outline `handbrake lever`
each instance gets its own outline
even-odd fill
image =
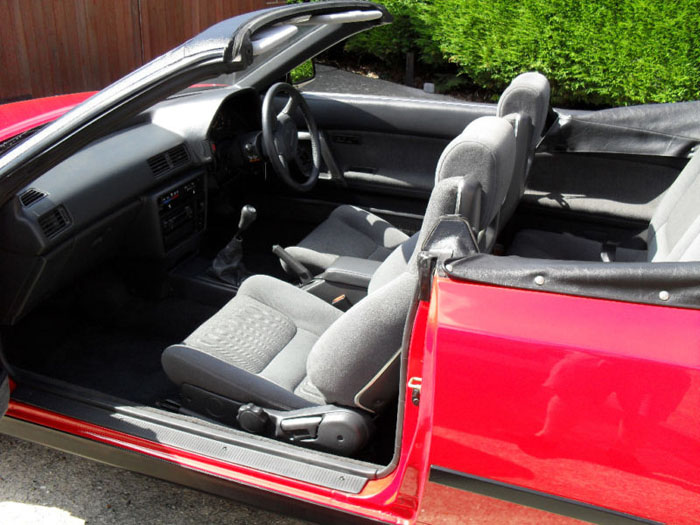
[[[299,261],[292,255],[279,245],[273,245],[272,251],[279,259],[285,263],[286,267],[294,273],[299,279],[302,284],[306,284],[313,279],[311,272]]]

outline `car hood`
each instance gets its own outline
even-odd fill
[[[55,120],[94,94],[96,92],[85,92],[73,94],[27,100],[0,105],[0,143],[19,134]]]

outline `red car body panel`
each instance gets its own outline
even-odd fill
[[[429,383],[435,388],[431,465],[655,520],[675,523],[696,522],[700,512],[700,429],[697,410],[700,405],[700,311],[578,297],[457,282],[447,279],[436,279],[433,313],[430,318],[426,345],[437,347],[433,377],[423,376],[424,391]]]
[[[0,105],[0,143],[16,135],[52,121],[61,116],[94,94],[96,92],[85,92],[81,93],[34,99]]]

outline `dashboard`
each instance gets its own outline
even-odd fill
[[[207,191],[211,177],[226,179],[237,173],[260,169],[262,161],[257,144],[261,128],[259,95],[251,89],[220,88],[171,98],[154,106],[119,131],[98,139],[38,178],[0,209],[0,290],[0,323],[14,324],[37,304],[81,273],[88,271],[106,259],[120,255],[153,261],[167,268],[188,252],[195,250],[207,225],[208,204]]]

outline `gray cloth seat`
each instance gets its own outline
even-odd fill
[[[349,256],[378,261],[382,261],[399,245],[408,239],[408,235],[376,215],[355,206],[343,205],[335,209],[328,218],[304,238],[298,245],[286,248],[286,250],[316,275],[329,267],[341,256]]]
[[[514,124],[516,129],[516,152],[514,172],[506,200],[501,210],[501,224],[505,225],[513,214],[523,194],[531,166],[534,160],[535,151],[543,133],[550,106],[550,86],[546,77],[538,72],[527,72],[517,76],[504,91],[499,99],[497,107],[497,116],[517,120]]]
[[[167,348],[162,354],[162,365],[169,378],[182,388],[187,384],[239,402],[254,402],[268,408],[291,409],[330,404],[361,409],[368,412],[380,411],[397,395],[400,351],[404,326],[418,282],[416,254],[443,215],[464,214],[464,207],[477,200],[480,206],[475,215],[486,224],[495,221],[506,194],[514,158],[514,137],[510,123],[497,117],[485,117],[472,123],[444,154],[440,164],[446,170],[452,162],[461,166],[457,175],[440,180],[432,192],[421,231],[398,245],[382,263],[371,278],[366,296],[346,312],[341,312],[308,292],[272,277],[259,275],[246,279],[232,300],[181,343]],[[467,169],[459,161],[467,159]]]
[[[389,267],[371,279],[369,295],[345,313],[303,290],[283,281],[264,275],[255,275],[245,281],[234,298],[180,344],[170,346],[162,353],[162,365],[169,378],[178,386],[191,385],[240,402],[253,402],[267,408],[293,409],[330,404],[362,408],[368,411],[377,411],[391,400],[398,386],[398,359],[404,323],[409,310],[417,279],[417,271],[410,271],[408,262],[399,246],[396,256],[384,262]]]
[[[383,261],[395,247],[409,237],[380,217],[354,206],[343,205],[335,209],[329,217],[295,246],[287,247],[287,251],[308,268],[315,275],[330,267],[339,256],[349,256],[379,261]],[[534,71],[517,76],[500,97],[497,109],[497,116],[511,118],[516,129],[516,151],[514,161],[514,174],[510,176],[507,195],[503,203],[498,203],[500,211],[498,224],[492,226],[496,234],[512,215],[524,191],[525,181],[534,157],[534,151],[542,133],[549,108],[550,90],[549,81],[542,75]],[[453,163],[444,164],[445,156],[444,152],[438,164],[435,185],[444,178],[458,175],[466,166],[457,166]],[[472,226],[479,230],[478,225],[472,222]],[[489,234],[488,240],[491,244],[493,240]],[[469,158],[463,158],[462,162],[468,162]]]
[[[617,248],[615,252],[615,260],[621,262],[676,262],[700,260],[700,157],[696,156],[692,158],[664,194],[651,219],[647,239],[647,250],[636,250]],[[517,233],[508,251],[510,255],[535,258],[592,261],[600,261],[603,248],[601,242],[573,235],[569,233],[558,233],[529,229]]]

